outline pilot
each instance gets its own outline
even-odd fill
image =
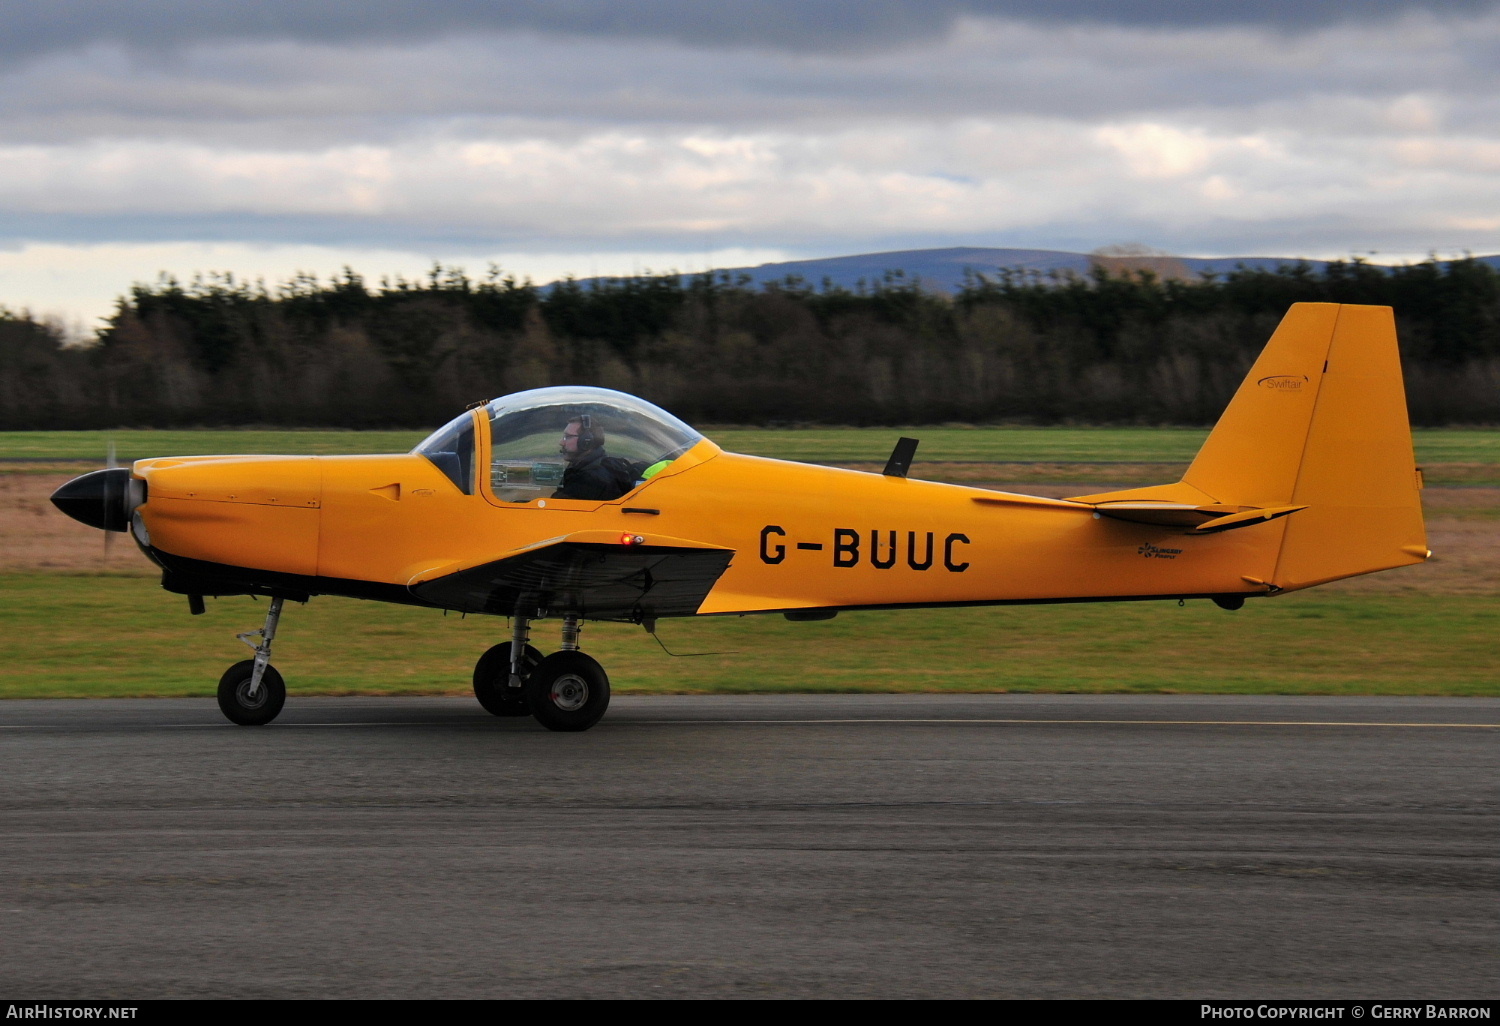
[[[634,487],[642,467],[628,459],[608,456],[605,450],[605,433],[602,427],[593,424],[591,416],[586,414],[572,417],[566,424],[559,449],[567,465],[559,488],[552,497],[591,500],[610,500],[624,495]]]

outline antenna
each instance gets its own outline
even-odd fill
[[[897,442],[883,472],[883,476],[906,478],[919,443],[918,439],[902,436]]]

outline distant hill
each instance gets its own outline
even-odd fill
[[[1161,275],[1197,278],[1202,272],[1225,274],[1241,267],[1270,270],[1300,262],[1298,258],[1276,257],[1232,257],[1210,258],[1116,255],[1099,257],[1081,253],[1048,250],[970,247],[951,248],[908,250],[763,264],[758,266],[722,269],[732,274],[746,274],[757,284],[784,280],[789,275],[799,276],[815,288],[826,279],[836,286],[855,290],[863,280],[867,285],[881,281],[887,272],[900,271],[908,278],[917,277],[933,289],[952,293],[962,286],[966,270],[992,275],[1005,268],[1040,272],[1063,271],[1085,274],[1096,260],[1117,271],[1146,266]],[[1306,263],[1319,272],[1327,266],[1327,261],[1307,259]],[[1500,255],[1479,258],[1500,270]]]

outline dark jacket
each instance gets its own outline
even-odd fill
[[[633,487],[641,468],[634,462],[621,457],[609,457],[601,447],[582,455],[565,469],[559,489],[552,494],[554,498],[594,500],[608,500],[620,497]]]

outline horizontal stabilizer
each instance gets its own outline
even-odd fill
[[[1101,501],[1089,501],[1090,497],[1062,500],[1005,493],[972,497],[975,503],[1008,507],[1091,512],[1098,516],[1129,522],[1157,526],[1190,529],[1197,534],[1209,534],[1268,522],[1305,508],[1301,505],[1264,508],[1244,505],[1172,501],[1165,499],[1105,499]]]
[[[1100,503],[1094,506],[1095,511],[1101,515],[1120,520],[1151,525],[1193,528],[1210,521],[1240,512],[1243,506],[1201,505],[1164,501],[1116,501]]]
[[[1192,528],[1194,533],[1205,534],[1246,527],[1276,519],[1307,507],[1287,506],[1271,508],[1261,508],[1220,504],[1205,504],[1199,505],[1161,501],[1116,501],[1096,504],[1095,509],[1100,515],[1120,520],[1153,525]]]
[[[1266,522],[1303,510],[1307,506],[1287,506],[1275,508],[1252,509],[1223,516],[1201,524],[1195,529],[1195,533],[1203,534],[1212,533],[1244,527]]]
[[[1033,508],[1067,510],[1078,512],[1090,512],[1091,506],[1071,500],[1052,499],[1045,497],[1002,492],[992,492],[984,494],[971,496],[972,500],[977,504],[1022,508]]]

